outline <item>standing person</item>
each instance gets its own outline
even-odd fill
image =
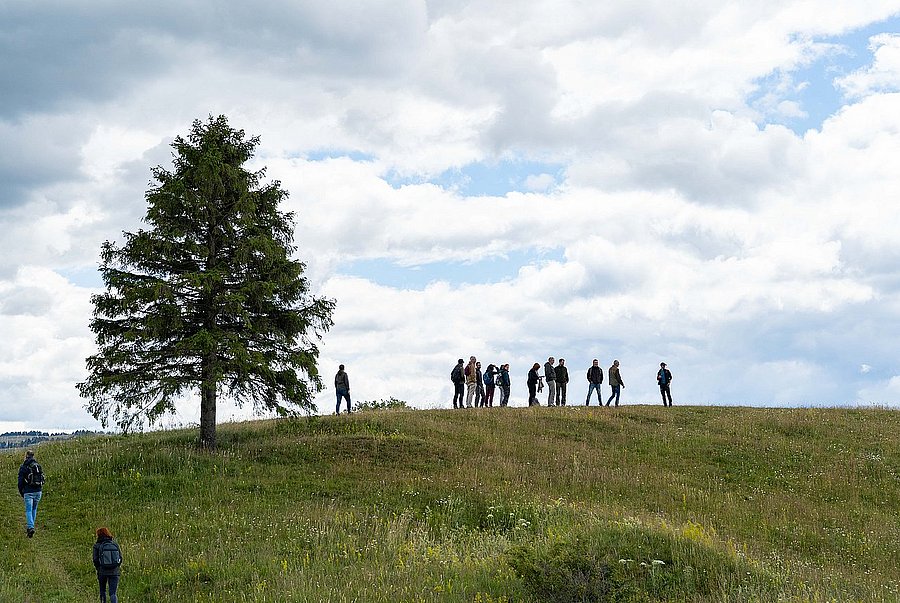
[[[464,375],[463,371],[464,361],[461,357],[454,368],[452,369],[450,377],[454,387],[453,408],[463,408],[464,384]]]
[[[529,395],[528,405],[531,406],[539,405],[536,393],[537,384],[539,379],[538,372],[540,368],[540,364],[536,362],[528,373],[527,380],[527,384]]]
[[[557,402],[556,397],[556,375],[554,365],[555,361],[553,357],[549,357],[547,362],[544,365],[544,376],[548,386],[548,407],[554,406]]]
[[[119,548],[108,528],[102,527],[96,530],[97,539],[93,547],[92,558],[97,574],[99,585],[101,603],[106,603],[107,599],[106,592],[108,586],[109,596],[109,603],[117,603],[117,589],[121,573],[122,556]]]
[[[476,392],[477,388],[476,361],[476,356],[470,356],[470,360],[465,369],[466,397],[466,408],[472,408],[472,402]]]
[[[26,532],[28,539],[35,535],[35,524],[38,508],[42,495],[42,489],[45,479],[41,465],[36,461],[34,451],[30,449],[26,451],[24,460],[18,471],[18,490],[24,501],[24,507],[26,522]]]
[[[558,363],[555,369],[556,381],[556,405],[566,406],[566,400],[567,384],[569,381],[568,369],[565,365],[565,360],[561,358]]]
[[[672,406],[672,399],[670,391],[670,385],[672,378],[672,373],[665,367],[667,366],[665,362],[660,362],[660,369],[657,374],[657,380],[660,390],[664,407],[665,406]],[[668,405],[667,402],[667,397],[668,399]]]
[[[480,362],[476,362],[476,383],[475,408],[486,406],[482,367]]]
[[[609,406],[611,401],[615,398],[615,406],[619,405],[620,390],[624,387],[624,383],[621,377],[619,369],[619,360],[614,360],[613,365],[608,369],[609,383],[612,389],[612,393],[610,397],[606,402],[606,406]]]
[[[594,358],[592,365],[587,372],[587,379],[589,383],[589,387],[586,399],[585,405],[588,406],[592,392],[596,390],[599,407],[603,405],[601,394],[601,385],[603,381],[603,372],[598,360]]]
[[[509,363],[505,364],[501,365],[499,375],[499,383],[501,391],[500,407],[506,407],[509,402],[511,383],[509,373]]]
[[[336,394],[336,407],[335,414],[339,416],[342,399],[345,398],[347,405],[347,413],[351,413],[351,408],[350,389],[349,378],[345,370],[345,366],[341,363],[334,379]]]
[[[489,407],[493,407],[493,400],[495,389],[495,376],[498,371],[495,365],[491,363],[487,367],[483,377],[483,381],[485,390],[485,405]]]

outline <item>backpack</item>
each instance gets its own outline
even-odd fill
[[[120,549],[117,543],[112,540],[106,540],[99,544],[98,555],[98,559],[100,568],[108,570],[114,569],[120,566],[122,562],[122,557]]]
[[[36,462],[30,464],[29,470],[24,477],[25,483],[32,486],[43,486],[45,479],[41,466]]]
[[[461,368],[458,364],[451,372],[450,377],[451,381],[455,383],[463,380]]]
[[[485,385],[494,385],[494,377],[493,373],[494,372],[488,371],[484,373],[483,377],[483,381]]]

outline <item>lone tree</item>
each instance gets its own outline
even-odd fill
[[[279,203],[288,196],[278,182],[262,183],[265,169],[253,173],[244,168],[259,143],[259,137],[246,138],[244,131],[232,129],[224,116],[195,121],[187,138],[177,137],[173,143],[173,171],[156,166],[147,196],[146,230],[124,234],[123,246],[107,241],[102,245],[100,269],[107,291],[93,296],[94,314],[91,325],[100,352],[86,359],[88,378],[77,386],[89,412],[105,426],[112,420],[126,432],[174,411],[176,401],[199,389],[200,403],[200,446],[215,448],[217,396],[228,393],[240,406],[251,402],[255,412],[274,411],[282,416],[313,408],[312,395],[323,388],[316,366],[318,354],[316,343],[330,327],[334,301],[311,296],[303,262],[293,260],[293,214],[279,212]]]

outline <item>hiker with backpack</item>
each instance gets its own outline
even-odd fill
[[[24,461],[18,472],[18,490],[24,501],[24,506],[26,522],[26,533],[28,538],[32,538],[35,533],[35,524],[38,508],[42,495],[42,489],[45,479],[41,465],[36,461],[34,451],[29,449],[26,452]]]
[[[495,375],[499,372],[495,365],[491,363],[487,367],[483,376],[483,381],[485,390],[484,405],[489,407],[493,407],[493,400],[495,389]]]
[[[464,386],[464,380],[465,382],[463,371],[464,361],[461,357],[451,372],[450,378],[454,388],[453,408],[463,408]]]
[[[501,365],[497,379],[501,390],[500,406],[505,408],[508,404],[510,395],[511,383],[509,373],[509,363]]]
[[[122,554],[119,547],[108,528],[102,526],[96,530],[97,541],[93,546],[92,556],[98,579],[101,603],[107,603],[107,586],[109,594],[109,603],[117,603],[117,589],[121,573]]]

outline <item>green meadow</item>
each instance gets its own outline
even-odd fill
[[[22,503],[13,484],[22,456],[18,451],[0,455],[6,482],[0,516],[0,602],[77,602],[98,600],[90,553],[96,527],[107,525],[120,543],[125,558],[119,599],[124,602],[491,602],[763,602],[900,601],[900,413],[881,409],[784,409],[630,406],[617,408],[505,408],[433,411],[389,409],[334,416],[221,424],[217,452],[198,451],[196,429],[81,439],[38,446],[37,455],[48,477],[33,540],[25,537]]]

